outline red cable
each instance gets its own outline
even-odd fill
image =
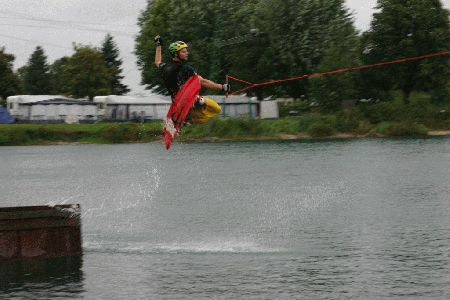
[[[258,83],[253,83],[227,75],[227,77],[233,80],[245,83],[250,86],[241,89],[229,94],[230,95],[235,95],[256,87],[270,85],[280,84],[285,82],[298,80],[310,77],[316,77],[324,75],[332,75],[352,71],[372,68],[384,66],[394,64],[414,61],[446,55],[450,55],[450,50],[442,52],[413,57],[405,58],[398,59],[393,61],[376,63],[367,65],[345,68],[332,71],[327,71],[318,73],[302,75],[286,79],[280,80],[275,80],[266,82]]]
[[[230,75],[227,75],[227,77],[233,80],[245,83],[249,85],[253,85],[254,83],[239,79],[234,77]]]

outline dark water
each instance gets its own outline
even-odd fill
[[[450,299],[450,138],[433,139],[382,139],[350,141],[198,144],[177,144],[169,153],[159,144],[50,146],[46,147],[1,147],[0,155],[1,206],[77,203],[82,204],[84,256],[80,259],[41,260],[0,264],[0,299],[32,299],[75,298],[98,299]]]

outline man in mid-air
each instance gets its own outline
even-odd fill
[[[172,61],[166,63],[162,61],[162,39],[158,34],[155,38],[156,47],[155,62],[156,67],[160,70],[162,78],[167,89],[171,96],[173,101],[184,85],[192,76],[198,76],[201,87],[222,91],[227,93],[231,90],[229,84],[219,84],[199,76],[193,68],[193,67],[186,63],[189,57],[188,46],[185,42],[179,41],[169,44],[169,51],[172,56]],[[194,105],[190,110],[185,121],[192,124],[204,124],[211,118],[217,115],[221,112],[221,108],[214,100],[197,95]]]

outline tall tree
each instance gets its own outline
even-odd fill
[[[216,81],[223,81],[225,72],[217,43],[218,37],[223,33],[224,27],[221,20],[226,20],[232,8],[226,6],[238,2],[242,3],[246,1],[230,1],[231,4],[218,0],[205,1],[201,0],[188,0],[184,1],[166,0],[149,1],[139,20],[140,32],[136,39],[136,52],[138,59],[138,65],[142,72],[142,82],[150,88],[163,85],[159,75],[154,65],[154,58],[155,48],[153,38],[156,34],[160,34],[164,40],[163,51],[163,60],[167,61],[171,59],[167,46],[172,42],[182,40],[190,44],[190,64],[202,75]]]
[[[229,73],[253,82],[258,82],[274,79],[281,79],[315,71],[321,66],[326,67],[322,60],[326,51],[337,41],[348,41],[339,47],[340,53],[355,53],[357,35],[348,12],[344,7],[344,0],[232,0],[228,1],[214,0],[206,2],[201,0],[187,0],[182,2],[173,0],[150,0],[148,6],[139,19],[141,30],[136,40],[136,50],[144,84],[151,86],[162,84],[153,62],[154,48],[153,37],[158,33],[168,42],[176,40],[184,40],[190,44],[191,62],[200,74],[219,82],[224,79],[224,75]],[[279,86],[270,86],[255,90],[258,99],[268,94],[289,95],[293,97],[299,97],[310,92],[308,80],[287,83]],[[351,65],[352,60],[346,62]],[[327,53],[335,53],[336,50]]]
[[[364,60],[368,63],[393,60],[404,57],[411,57],[434,53],[441,51],[448,50],[450,46],[449,23],[449,11],[444,9],[440,0],[378,0],[377,8],[379,12],[375,13],[370,29],[364,36]],[[386,89],[400,89],[403,93],[404,103],[408,103],[411,91],[441,91],[445,90],[450,74],[450,67],[449,60],[447,57],[399,64],[368,72],[376,81],[379,87]]]
[[[352,65],[358,60],[357,53],[357,33],[354,27],[350,14],[346,8],[343,0],[261,0],[257,7],[255,22],[257,28],[268,34],[268,45],[260,55],[263,59],[259,63],[261,68],[273,74],[269,79],[283,79],[328,69],[338,66],[347,66]],[[311,92],[310,80],[306,79],[283,84],[277,88],[278,93],[297,98],[303,95],[308,96]],[[330,58],[330,54],[335,56]]]
[[[138,24],[140,28],[140,32],[136,38],[136,43],[135,50],[137,57],[137,63],[141,71],[142,84],[146,84],[148,88],[158,88],[158,91],[162,91],[162,81],[154,65],[154,59],[155,49],[153,37],[159,34],[163,37],[164,42],[163,49],[163,59],[168,54],[167,47],[170,40],[175,39],[170,32],[174,29],[167,25],[173,17],[171,10],[175,5],[175,0],[157,0],[151,1],[149,0],[146,8],[142,13],[138,20]],[[179,36],[178,36],[178,39],[186,39]]]
[[[0,51],[0,98],[6,99],[8,97],[20,93],[20,80],[18,75],[14,73],[13,68],[13,63],[15,59],[14,55],[5,52],[5,48],[1,46]]]
[[[328,0],[323,10],[327,13],[322,13],[328,16],[328,20],[323,41],[323,46],[320,62],[316,70],[320,72],[335,70],[360,64],[359,46],[360,40],[352,20],[351,15],[345,5],[345,1],[341,0]],[[311,98],[319,104],[323,111],[334,111],[340,109],[343,100],[348,100],[353,99],[357,93],[355,82],[358,74],[352,73],[342,73],[344,74],[325,75],[320,77],[316,77],[311,80]]]
[[[38,46],[32,54],[29,59],[25,69],[24,70],[24,87],[25,93],[32,95],[47,94],[51,93],[51,81],[50,77],[49,66],[47,62],[47,58],[42,47]]]
[[[343,73],[341,74],[325,75],[318,77],[311,78],[311,97],[320,107],[324,111],[335,111],[341,109],[343,100],[351,100],[358,94],[355,85],[355,73]],[[357,58],[356,51],[351,52],[347,50],[351,48],[342,47],[342,44],[329,44],[319,67],[318,71],[322,72],[344,68],[352,65],[356,65]],[[358,48],[353,48],[355,50]]]
[[[55,60],[53,64],[50,67],[51,84],[52,88],[52,94],[64,94],[64,71],[65,67],[69,61],[71,59],[70,58],[66,56],[59,59]]]
[[[114,41],[112,36],[109,33],[105,38],[101,48],[102,57],[107,67],[110,71],[112,75],[110,84],[111,86],[112,93],[116,95],[122,95],[128,93],[130,90],[126,85],[122,84],[123,77],[121,74],[123,70],[121,68],[123,62],[119,57],[119,50],[116,43]]]
[[[252,82],[259,82],[279,77],[274,72],[278,63],[278,59],[269,59],[273,52],[270,38],[269,31],[259,22],[258,18],[264,18],[268,17],[267,12],[264,7],[260,6],[264,4],[262,0],[250,0],[248,1],[234,1],[234,7],[223,25],[223,31],[220,37],[221,53],[224,57],[224,62],[229,65],[226,69],[230,74]],[[254,94],[260,99],[264,97],[264,92],[272,93],[274,89],[270,88],[259,88],[248,92]],[[240,88],[239,84],[233,83],[234,88]]]
[[[76,46],[74,55],[68,59],[67,63],[63,64],[63,82],[62,91],[66,94],[79,98],[86,97],[92,100],[94,96],[111,94],[111,88],[110,84],[112,75],[104,63],[101,52],[89,46]]]

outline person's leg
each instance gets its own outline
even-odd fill
[[[189,123],[194,124],[203,124],[207,123],[210,119],[216,116],[221,113],[221,108],[219,104],[217,104],[214,100],[205,97],[204,100],[204,104],[193,108],[189,113],[187,119]]]

